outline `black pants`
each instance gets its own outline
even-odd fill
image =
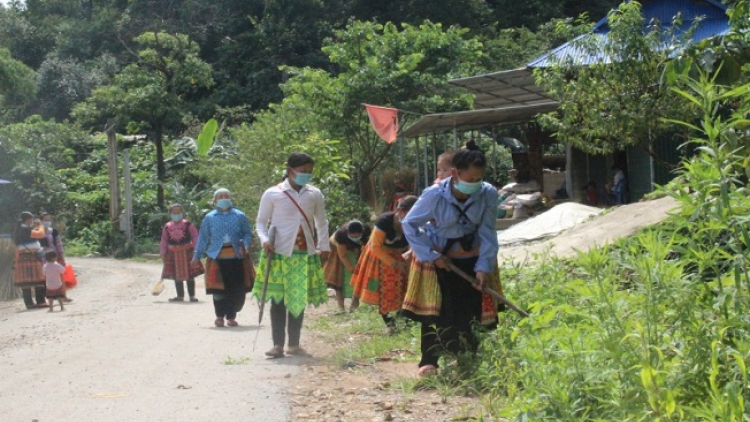
[[[223,259],[221,260],[216,260],[224,283],[224,292],[213,294],[213,301],[215,310],[215,314],[217,318],[235,319],[238,311],[244,306],[246,292],[244,284],[244,279],[243,262],[239,259]]]
[[[195,296],[195,279],[187,279],[187,284],[188,294],[191,298]],[[182,281],[175,281],[175,285],[177,297],[184,298],[184,286]]]
[[[34,302],[32,299],[32,295],[31,291],[34,290],[35,294],[36,304],[41,305],[46,304],[46,288],[43,286],[32,287],[22,288],[22,296],[26,307],[34,307]]]
[[[422,324],[421,331],[421,351],[422,355],[419,366],[430,365],[437,366],[438,359],[443,352],[454,354],[465,352],[476,352],[479,344],[474,330],[481,322],[482,294],[472,287],[470,283],[464,280],[454,273],[437,268],[437,277],[442,296],[440,312],[435,325]],[[465,259],[452,259],[452,263],[465,272],[470,274],[474,274],[474,266],[477,261],[477,257]]]
[[[288,346],[293,347],[299,346],[300,338],[304,315],[304,309],[297,318],[287,312],[286,306],[282,303],[275,303],[272,299],[270,312],[272,329],[272,338],[274,346],[284,346],[285,342],[285,329],[288,333]]]

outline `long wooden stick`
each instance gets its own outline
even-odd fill
[[[524,317],[528,317],[531,316],[527,312],[523,310],[503,296],[494,290],[490,288],[485,286],[482,291],[490,295]],[[476,286],[480,284],[478,280],[460,269],[451,263],[450,265],[450,269],[461,277],[472,284]]]
[[[273,252],[270,253],[266,252],[265,257],[266,257],[264,277],[259,306],[259,318],[258,327],[253,345],[253,351],[255,350],[255,346],[257,342],[258,335],[263,316],[267,293],[269,276],[270,271],[271,267],[271,263],[273,256]],[[275,238],[275,227],[272,226],[269,230],[269,241],[273,246]]]

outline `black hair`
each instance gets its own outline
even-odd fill
[[[473,140],[468,140],[460,150],[456,152],[452,159],[452,166],[457,170],[465,170],[471,167],[482,168],[486,168],[486,157],[482,151]]]
[[[348,250],[354,250],[361,247],[361,244],[366,244],[369,240],[371,233],[370,225],[364,224],[357,220],[353,220],[349,222],[342,224],[338,230],[334,234],[334,240],[340,245],[345,245]],[[360,244],[355,243],[348,238],[348,232],[362,233],[361,234]]]
[[[364,228],[363,224],[359,221],[358,220],[354,220],[349,222],[346,228],[347,232],[358,233],[363,233],[364,229]]]
[[[402,210],[408,211],[411,210],[411,209],[418,199],[416,196],[412,195],[408,195],[398,201],[397,209]]]
[[[55,251],[49,251],[45,253],[45,258],[47,262],[55,262],[57,259],[57,252]]]
[[[308,164],[313,164],[314,166],[314,161],[312,157],[305,153],[292,153],[289,157],[286,163],[288,168],[294,168]]]

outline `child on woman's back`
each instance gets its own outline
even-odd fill
[[[63,300],[65,297],[65,286],[62,280],[62,275],[65,271],[65,267],[57,262],[57,251],[50,251],[45,254],[46,262],[43,267],[46,280],[46,296],[49,306],[49,312],[53,312],[54,300],[57,299],[60,306],[60,310],[64,311]]]

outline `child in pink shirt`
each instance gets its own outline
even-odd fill
[[[45,255],[46,262],[43,267],[43,271],[45,275],[46,283],[46,296],[49,306],[49,312],[53,312],[54,300],[57,299],[60,306],[60,310],[64,311],[63,301],[65,298],[65,286],[62,280],[62,274],[65,273],[65,267],[58,263],[57,260],[58,256],[56,251],[48,251]]]

